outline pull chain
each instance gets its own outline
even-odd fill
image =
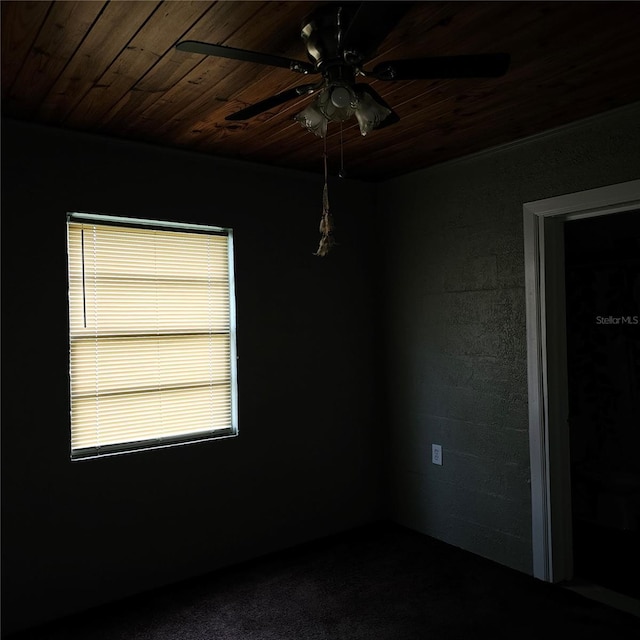
[[[324,151],[323,155],[324,163],[324,177],[323,200],[323,210],[319,229],[321,234],[320,242],[317,250],[314,255],[319,256],[326,256],[331,248],[336,243],[332,235],[333,229],[332,219],[329,212],[328,185],[327,150],[327,140],[325,132],[324,141]]]
[[[340,148],[341,164],[339,174],[338,174],[340,178],[346,178],[346,173],[344,169],[344,165],[343,144],[343,123],[341,120],[340,125]]]

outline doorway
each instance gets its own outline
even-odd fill
[[[640,565],[640,420],[640,210],[568,221],[564,226],[568,408],[572,521],[573,577],[640,600],[640,584],[637,578],[637,569]]]
[[[525,263],[525,277],[531,482],[533,576],[551,582],[568,582],[574,579],[574,559],[579,571],[590,571],[585,559],[596,545],[611,545],[612,541],[592,541],[584,544],[585,551],[574,554],[572,482],[577,481],[571,465],[571,436],[569,407],[569,374],[568,365],[565,281],[565,226],[581,220],[640,211],[640,179],[591,190],[559,196],[523,204]],[[576,547],[585,540],[576,535]],[[577,428],[575,416],[571,415],[573,429]],[[605,309],[597,315],[614,315]],[[584,513],[583,507],[579,505],[576,513]],[[576,501],[581,495],[576,489]],[[570,407],[575,412],[575,402]]]

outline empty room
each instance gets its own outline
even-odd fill
[[[509,637],[637,638],[640,631],[640,244],[640,2],[320,2],[143,0],[2,0],[1,220],[2,224],[2,638],[19,640],[404,640]]]

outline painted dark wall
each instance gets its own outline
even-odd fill
[[[386,254],[387,330],[387,375],[392,482],[389,500],[394,517],[403,524],[521,571],[532,573],[530,468],[529,451],[523,224],[523,203],[639,178],[640,167],[640,104],[545,135],[405,176],[381,185],[379,207],[382,227],[390,230]],[[430,463],[432,442],[443,446],[443,466]]]
[[[316,258],[323,181],[317,176],[220,161],[203,156],[4,121],[2,132],[2,470],[3,632],[7,632],[250,557],[355,526],[380,517],[381,452],[376,404],[374,299],[368,217],[375,204],[371,186],[352,181],[332,183],[330,194],[339,245],[327,258]],[[235,234],[239,377],[239,438],[72,463],[69,457],[68,345],[65,213],[74,210],[230,226]]]

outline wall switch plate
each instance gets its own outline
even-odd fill
[[[442,449],[441,445],[436,444],[432,444],[432,463],[438,465],[442,465]]]

